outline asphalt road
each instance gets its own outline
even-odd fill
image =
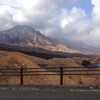
[[[100,88],[99,86],[95,87],[76,87],[60,86],[0,86],[0,100],[100,100]]]

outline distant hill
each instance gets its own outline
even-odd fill
[[[96,47],[91,45],[93,44],[89,45],[77,40],[75,41],[74,39],[74,41],[66,39],[67,38],[57,38],[56,40],[61,43],[68,47],[69,48],[81,51],[88,54],[95,54],[93,55],[98,54],[100,54],[100,48],[98,47]]]

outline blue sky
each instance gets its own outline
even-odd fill
[[[100,39],[99,35],[100,29],[100,0],[0,0],[0,31],[2,31],[13,27],[18,24],[27,25],[31,26],[37,30],[40,30],[44,35],[56,37],[60,37],[72,40],[79,40],[84,42],[88,44],[97,45],[95,46],[100,46]]]
[[[91,19],[93,4],[92,6],[91,0],[80,0],[78,1],[80,2],[76,3],[76,7],[78,7],[84,9],[89,19],[90,17]]]

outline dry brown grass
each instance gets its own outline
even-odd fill
[[[68,66],[72,66],[74,67],[81,66],[81,62],[84,60],[91,60],[89,61],[93,64],[96,63],[100,63],[100,57],[90,58],[83,58],[85,57],[81,58],[76,57],[70,58],[55,58],[47,60],[40,58],[32,56],[29,56],[22,53],[14,52],[10,52],[0,51],[0,68],[20,68],[22,63],[24,63],[25,66],[23,67],[30,68],[40,68],[40,66],[36,63],[43,63],[48,64],[46,65],[52,67],[56,66],[60,66],[63,65],[67,67]],[[64,84],[76,85],[78,84],[79,86],[79,84],[83,85],[86,84],[84,85],[96,84],[100,84],[100,78],[97,76],[94,77],[90,76],[81,76],[75,75],[77,76],[68,75],[66,76],[64,76]],[[60,83],[59,76],[41,76],[37,75],[39,76],[24,76],[24,84],[58,84]],[[19,77],[11,76],[0,76],[0,84],[20,84],[20,79]],[[41,72],[37,72],[39,73],[35,73],[37,74],[41,74]],[[51,72],[51,74],[54,74],[54,72]],[[46,69],[42,69],[45,71],[46,71]],[[80,68],[83,69],[83,67]],[[73,69],[76,70],[76,68]]]

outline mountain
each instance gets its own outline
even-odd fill
[[[58,38],[55,40],[63,44],[69,48],[81,51],[85,53],[92,54],[100,54],[100,48],[98,47],[92,46],[84,43],[78,40],[74,40],[74,41],[66,39],[67,38]]]
[[[71,49],[64,45],[55,41],[54,40],[47,37],[42,34],[38,31],[37,31],[31,27],[22,25],[17,25],[11,29],[4,31],[0,32],[0,44],[2,45],[13,46],[24,47],[39,48],[52,51],[68,52],[69,53],[81,53],[79,50]]]

